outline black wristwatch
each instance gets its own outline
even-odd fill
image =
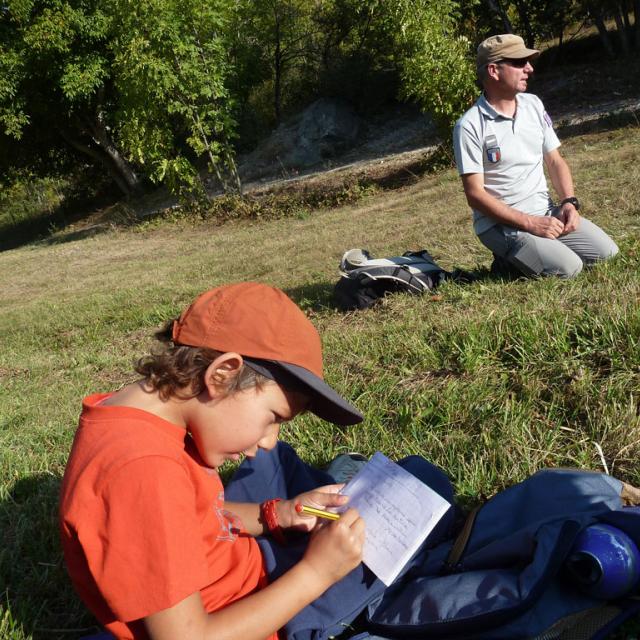
[[[574,206],[576,210],[580,210],[580,205],[579,201],[576,197],[572,196],[573,197],[568,197],[564,199],[561,201],[559,206],[561,207],[565,204],[570,203]]]

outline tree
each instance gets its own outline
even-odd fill
[[[0,72],[0,119],[6,135],[20,140],[26,127],[34,127],[44,132],[49,141],[52,131],[86,157],[104,167],[125,195],[140,190],[140,178],[112,137],[112,112],[114,100],[108,43],[112,22],[109,15],[101,8],[99,0],[43,0],[37,3],[32,0],[7,0],[1,15]]]
[[[322,2],[313,3],[308,0],[241,0],[238,5],[237,18],[239,25],[236,29],[239,38],[245,41],[250,40],[259,50],[263,62],[270,72],[269,76],[273,84],[272,104],[276,124],[280,124],[283,114],[283,97],[286,82],[296,69],[302,69],[306,66],[316,67],[319,51],[317,40],[320,35],[320,30],[314,18],[317,13],[322,11]]]
[[[433,117],[442,138],[449,143],[453,126],[462,113],[469,107],[478,92],[476,85],[476,73],[469,39],[458,32],[458,4],[453,0],[399,0],[393,3],[386,3],[370,2],[371,7],[386,12],[390,31],[398,45],[398,54],[401,71],[402,93],[404,97],[415,99],[425,111]]]
[[[619,36],[622,50],[625,55],[629,55],[631,48],[628,39],[627,33],[628,19],[628,15],[626,12],[626,7],[624,7],[619,3],[614,9],[614,18]]]
[[[197,160],[204,155],[226,189],[239,189],[230,143],[234,128],[225,81],[228,68],[225,59],[224,31],[233,0],[209,0],[205,3],[188,0],[9,0],[0,16],[0,121],[6,134],[19,139],[27,127],[49,132],[46,142],[65,142],[72,148],[105,167],[124,195],[140,191],[142,173],[154,181],[166,180],[175,191],[185,184],[192,188],[198,185]]]
[[[640,18],[640,0],[634,0],[631,4],[625,0],[575,0],[576,13],[591,20],[597,28],[601,43],[608,57],[615,58],[620,53],[627,55],[631,54],[632,48],[631,40],[632,32],[629,16],[631,9],[635,16],[635,29],[636,33],[635,44],[636,48],[640,48],[640,40],[638,36],[640,29],[638,18]],[[607,21],[610,17],[614,20],[616,27],[614,31],[610,31],[607,26]],[[617,38],[612,38],[612,33],[617,34]],[[619,47],[616,46],[616,40]]]
[[[503,31],[506,33],[513,33],[513,28],[510,20],[507,13],[502,6],[500,0],[485,0],[487,5],[491,12],[495,14],[500,20],[503,26]]]
[[[576,0],[485,0],[495,14],[502,18],[507,33],[518,33],[522,35],[528,47],[535,47],[543,40],[557,37],[561,44],[566,25],[576,18],[575,13]],[[513,15],[512,21],[508,15]]]
[[[205,4],[198,0],[110,0],[114,15],[120,26],[113,39],[115,84],[121,100],[117,114],[119,138],[140,165],[149,166],[149,176],[156,181],[166,180],[175,191],[182,183],[189,188],[199,188],[199,177],[193,158],[206,157],[210,170],[214,172],[225,191],[240,191],[241,187],[233,156],[231,141],[235,128],[230,95],[225,84],[229,71],[226,55],[225,33],[231,13],[231,4],[225,0],[208,0]]]

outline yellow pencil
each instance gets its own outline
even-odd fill
[[[312,515],[323,518],[332,520],[336,520],[340,518],[340,514],[330,512],[298,503],[295,508],[298,513],[303,513],[308,515]]]

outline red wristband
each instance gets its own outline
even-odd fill
[[[275,541],[282,545],[286,545],[286,539],[278,521],[276,506],[276,504],[282,500],[279,498],[264,501],[260,506],[261,521]]]

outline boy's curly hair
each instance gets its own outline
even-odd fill
[[[205,372],[209,366],[222,352],[213,349],[175,344],[172,339],[172,331],[174,320],[170,320],[161,331],[154,333],[155,338],[162,343],[161,347],[150,354],[139,359],[134,367],[135,371],[143,376],[150,387],[159,393],[160,398],[165,401],[174,396],[181,399],[188,399],[198,396],[205,388]],[[268,382],[267,378],[243,364],[238,374],[227,383],[226,393],[232,393],[254,387],[260,389]]]

